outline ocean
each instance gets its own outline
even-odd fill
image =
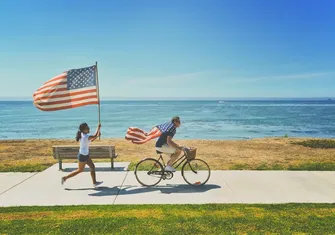
[[[295,137],[320,137],[333,138],[335,134],[335,101],[326,99],[321,101],[307,101],[289,100],[273,101],[269,100],[255,101],[148,101],[102,101],[101,108],[102,138],[123,138],[128,127],[139,127],[148,131],[154,126],[169,121],[171,117],[177,115],[181,117],[182,125],[177,131],[176,139],[246,139],[264,137],[284,136]],[[87,122],[94,131],[98,122],[98,111],[97,106],[89,106],[68,110],[52,112],[43,112],[35,108],[31,101],[0,101],[0,140],[15,139],[74,139],[78,127],[81,122]]]

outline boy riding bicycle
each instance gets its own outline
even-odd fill
[[[178,158],[181,154],[183,149],[183,147],[178,145],[172,140],[174,136],[176,133],[176,128],[179,128],[181,124],[180,118],[177,116],[172,118],[170,122],[159,125],[158,127],[162,133],[156,143],[156,150],[160,153],[170,155],[170,159],[167,163],[167,165],[164,170],[174,172],[177,170],[171,166],[173,165],[173,164]]]

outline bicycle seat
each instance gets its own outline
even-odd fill
[[[164,153],[157,150],[156,151],[157,154],[161,154]]]

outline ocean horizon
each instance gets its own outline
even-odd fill
[[[133,97],[129,98],[121,97],[101,97],[101,101],[322,101],[335,100],[335,97],[206,97],[179,97],[181,98],[175,97],[159,97],[155,98],[143,97]],[[31,97],[0,97],[0,101],[28,101],[33,102]]]
[[[177,115],[181,117],[182,125],[177,131],[176,139],[210,139],[214,140],[227,139],[245,139],[282,136],[297,137],[334,138],[335,132],[334,122],[335,118],[335,99],[327,97],[323,98],[254,98],[250,99],[242,98],[223,98],[203,100],[131,100],[101,100],[101,108],[102,138],[124,138],[127,128],[131,126],[141,128],[148,131],[154,126],[169,121],[171,117]],[[73,139],[80,123],[87,122],[90,126],[93,132],[98,121],[98,110],[96,105],[67,110],[52,112],[43,112],[34,107],[31,100],[26,101],[10,100],[1,100],[0,105],[1,140],[22,139]]]

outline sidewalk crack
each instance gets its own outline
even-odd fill
[[[7,192],[19,185],[23,183],[39,173],[38,171],[37,173],[36,173],[32,175],[20,182],[11,187],[4,191],[5,192],[0,193],[0,195],[2,195]]]
[[[119,195],[121,191],[125,181],[128,175],[128,173],[131,171],[128,170],[121,184],[120,189],[119,189],[117,194],[116,195],[112,204],[114,205],[116,201],[116,200]]]

